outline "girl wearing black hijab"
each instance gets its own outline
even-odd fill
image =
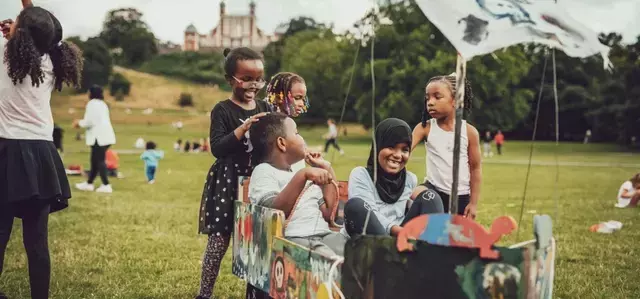
[[[351,236],[363,233],[364,226],[368,211],[371,211],[365,233],[371,235],[397,235],[403,225],[417,216],[424,214],[440,213],[444,212],[441,198],[435,192],[427,190],[417,196],[415,200],[410,199],[413,190],[418,184],[416,175],[406,170],[406,165],[410,155],[412,140],[412,130],[405,121],[395,118],[388,118],[378,124],[375,134],[376,148],[372,145],[367,167],[357,167],[350,173],[348,189],[349,199],[345,206],[345,222],[344,231]],[[377,159],[377,169],[374,169],[374,159]]]

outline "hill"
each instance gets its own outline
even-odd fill
[[[130,95],[121,102],[116,102],[114,98],[106,92],[105,99],[112,111],[112,122],[117,123],[131,124],[158,123],[170,123],[174,121],[181,120],[186,123],[209,122],[208,113],[217,102],[229,97],[230,93],[221,89],[216,85],[197,84],[136,71],[120,67],[114,67],[114,72],[123,74],[132,84]],[[87,94],[75,94],[70,90],[65,90],[61,93],[55,92],[52,98],[52,106],[54,117],[57,122],[81,118],[87,99]],[[190,93],[193,97],[195,107],[183,108],[179,107],[177,102],[179,95],[184,92]],[[151,114],[145,114],[141,111],[150,108],[154,110]]]

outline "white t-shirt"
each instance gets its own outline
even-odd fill
[[[49,56],[45,54],[41,59],[41,65],[44,75],[44,81],[38,87],[32,86],[31,76],[27,75],[22,82],[14,85],[11,79],[8,75],[8,66],[1,57],[3,57],[6,50],[6,40],[0,36],[0,47],[1,51],[0,60],[0,138],[12,139],[43,140],[52,141],[53,127],[53,119],[50,105],[51,95],[54,85],[53,65]]]
[[[625,181],[621,186],[619,190],[617,198],[618,202],[615,207],[624,207],[628,206],[631,200],[631,198],[623,198],[622,195],[626,189],[629,193],[634,191],[633,185],[631,181]]]
[[[318,185],[313,185],[306,190],[296,206],[292,218],[285,231],[285,237],[306,237],[330,233],[331,231],[327,223],[323,217],[319,207],[319,202],[323,197],[322,189]],[[295,174],[294,172],[284,171],[276,168],[267,163],[261,163],[254,168],[251,177],[248,194],[251,203],[260,205],[264,205],[277,196],[287,185],[291,180]],[[307,185],[312,183],[308,181]]]
[[[328,136],[330,139],[337,138],[338,134],[337,128],[335,124],[330,124],[329,127],[329,132]]]

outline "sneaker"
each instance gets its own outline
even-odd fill
[[[150,184],[154,184],[155,182],[155,180],[151,180],[147,183]]]
[[[342,150],[339,151],[340,155],[344,155],[344,151]]]
[[[101,185],[98,189],[97,187],[96,192],[103,193],[111,193],[113,192],[112,187],[110,184],[108,185]]]
[[[76,188],[82,191],[94,191],[94,185],[86,182],[82,182],[75,185]]]

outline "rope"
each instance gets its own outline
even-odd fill
[[[555,48],[552,53],[553,71],[553,86],[555,106],[555,147],[556,147],[554,156],[555,156],[556,175],[555,179],[554,188],[555,212],[554,218],[557,224],[559,213],[559,191],[558,193],[559,185],[559,163],[558,159],[559,143],[559,107],[557,87],[556,59],[555,58]]]
[[[466,61],[458,52],[456,70],[456,90],[455,99],[456,103],[455,122],[454,137],[453,160],[453,176],[449,206],[449,213],[455,215],[458,213],[458,196],[459,174],[460,155],[461,137],[461,130],[464,106],[464,100],[466,69]]]
[[[352,69],[348,85],[347,90],[343,103],[340,119],[338,125],[338,131],[339,131],[342,126],[344,115],[346,110],[346,106],[351,89],[353,79],[355,72],[355,68],[359,54],[359,53],[361,46],[361,42],[358,42],[358,44],[352,65]],[[335,149],[332,153],[331,162],[333,164],[335,157]],[[338,137],[337,135],[336,140],[337,141],[340,134],[338,133]]]
[[[535,139],[537,134],[537,130],[539,117],[540,106],[544,88],[546,70],[548,63],[548,55],[545,55],[545,57],[542,74],[539,93],[538,96],[534,121],[534,125],[532,138],[530,146],[529,161],[525,178],[524,192],[523,192],[521,208],[518,223],[522,223],[526,198],[529,179],[532,163],[532,159],[534,147]],[[518,239],[521,225],[519,225],[517,229],[516,242]]]
[[[372,130],[373,150],[374,156],[377,152],[377,145],[375,135],[375,76],[374,65],[375,61],[374,56],[375,32],[375,27],[372,31],[371,42],[371,54],[370,61],[371,73],[372,89],[371,112],[371,126]],[[373,173],[373,185],[375,186],[377,182],[377,173],[378,161],[377,155],[373,157],[374,170]],[[362,233],[364,235],[368,226],[369,221],[371,212],[368,208]]]

